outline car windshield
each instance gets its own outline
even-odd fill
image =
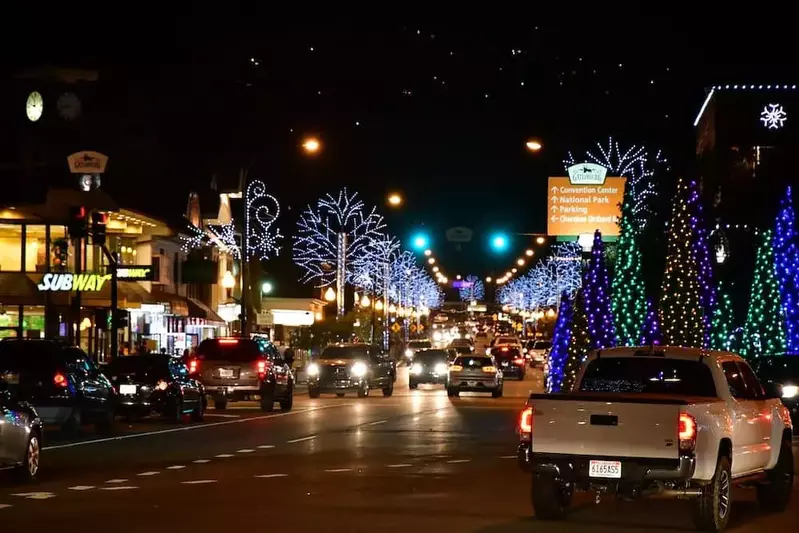
[[[496,344],[515,344],[518,342],[516,338],[510,337],[499,337],[497,340]]]
[[[780,357],[764,358],[757,363],[757,373],[759,377],[769,379],[794,379],[799,380],[799,356],[791,356],[787,357]]]
[[[495,351],[492,351],[492,355],[498,358],[517,358],[521,356],[520,352],[517,348],[503,347]]]
[[[324,360],[347,359],[366,359],[367,355],[366,346],[328,346],[318,358]]]
[[[414,362],[418,362],[426,365],[438,363],[445,363],[448,359],[448,355],[446,351],[440,350],[427,350],[429,351],[418,352],[414,358]]]
[[[216,360],[238,362],[250,362],[262,357],[263,353],[258,343],[249,339],[207,339],[198,346],[196,354],[199,359],[212,361]]]
[[[166,362],[165,358],[145,356],[125,356],[117,359],[109,364],[106,368],[104,373],[110,376],[121,374],[135,375],[136,379],[144,379],[156,377],[166,372]]]
[[[432,343],[428,340],[417,340],[415,341],[410,341],[408,344],[409,348],[414,349],[424,349],[432,347]]]
[[[541,350],[545,350],[551,348],[551,342],[547,341],[537,341],[534,346],[534,349]]]
[[[579,388],[581,392],[645,393],[654,394],[664,394],[707,397],[716,397],[716,390],[710,368],[702,362],[694,360],[673,359],[662,357],[625,357],[603,358],[589,362]]]
[[[485,366],[492,366],[493,364],[492,359],[485,357],[457,357],[453,364],[461,366],[465,369],[480,369]]]
[[[455,339],[451,341],[451,345],[454,346],[471,346],[471,342],[467,339]]]

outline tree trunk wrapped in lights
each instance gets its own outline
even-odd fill
[[[694,252],[694,238],[696,219],[691,209],[698,202],[696,185],[679,178],[669,227],[666,264],[663,281],[660,310],[661,322],[664,344],[678,346],[703,347],[706,337],[706,325],[702,304],[699,293],[700,288],[699,273]]]
[[[773,241],[772,230],[767,230],[764,234],[757,255],[747,318],[744,328],[741,352],[743,356],[758,357],[762,355],[776,355],[785,353],[786,344],[779,288],[779,284],[775,275]]]
[[[781,201],[780,209],[775,222],[774,241],[773,245],[774,253],[775,273],[779,284],[782,308],[785,325],[786,343],[786,349],[792,353],[799,353],[799,239],[795,226],[795,212],[793,207],[791,186],[790,185]]]
[[[628,187],[622,207],[622,213],[620,225],[620,236],[617,249],[616,265],[612,287],[613,288],[612,305],[616,336],[619,344],[623,346],[632,346],[637,345],[641,337],[647,310],[647,304],[642,273],[642,256],[638,243],[638,236],[639,232],[635,224],[633,209],[633,189]]]
[[[571,333],[571,328],[573,309],[573,302],[565,292],[562,296],[552,338],[552,344],[549,357],[548,370],[546,377],[546,390],[549,392],[559,392],[562,386],[564,375],[564,369],[568,355],[567,351]]]

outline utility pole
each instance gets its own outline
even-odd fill
[[[119,350],[118,335],[118,259],[115,252],[111,252],[104,243],[101,248],[109,264],[109,268],[111,275],[111,311],[111,360],[117,359]]]

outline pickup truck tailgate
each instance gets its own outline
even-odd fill
[[[634,398],[617,395],[600,396],[592,395],[569,394],[565,395],[535,395],[530,399],[534,409],[532,440],[532,453],[537,454],[565,454],[598,457],[630,457],[676,459],[678,455],[678,421],[681,406],[688,402],[678,399],[646,399],[638,395]]]

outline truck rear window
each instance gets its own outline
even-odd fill
[[[717,397],[716,390],[710,369],[703,362],[681,359],[672,359],[657,357],[624,357],[622,358],[602,358],[593,360],[588,364],[579,388],[580,392],[644,393],[653,394],[664,394],[707,397]]]
[[[263,356],[262,350],[258,343],[250,339],[243,339],[207,339],[201,342],[196,351],[198,358],[203,360],[216,361],[245,362],[250,362],[255,361]]]

